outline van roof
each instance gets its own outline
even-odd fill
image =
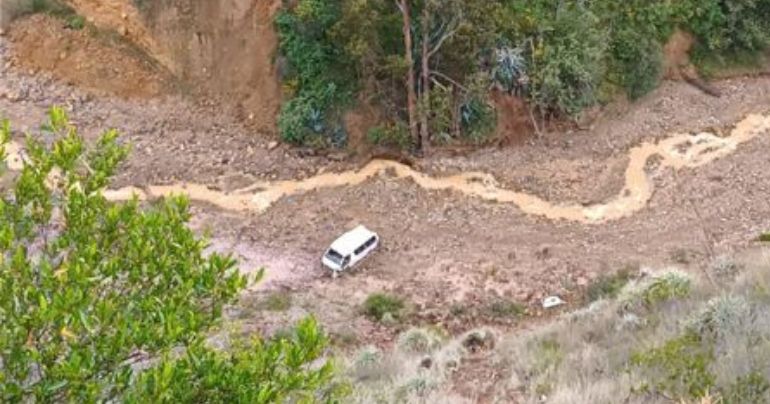
[[[350,254],[369,239],[377,234],[360,225],[352,230],[344,234],[332,243],[331,248],[332,249],[344,256]]]

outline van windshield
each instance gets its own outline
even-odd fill
[[[328,258],[335,263],[339,265],[342,263],[343,257],[341,254],[336,251],[332,249],[329,249],[326,254],[327,259]]]

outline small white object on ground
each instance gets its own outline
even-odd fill
[[[556,296],[549,296],[543,300],[543,308],[548,309],[560,306],[566,303],[566,302],[561,299],[560,297]]]

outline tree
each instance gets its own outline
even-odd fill
[[[306,362],[318,359],[326,341],[311,320],[301,325],[295,339],[263,343],[257,339],[246,351],[227,354],[207,348],[204,333],[220,320],[223,306],[233,302],[246,283],[231,257],[214,254],[204,257],[205,243],[186,226],[189,218],[186,198],[174,197],[145,208],[136,199],[122,204],[110,204],[101,193],[121,161],[127,156],[127,148],[117,143],[117,131],[105,131],[92,150],[85,149],[84,142],[61,109],[53,108],[43,129],[43,138],[55,139],[50,147],[30,137],[27,141],[28,155],[20,173],[2,172],[3,177],[15,175],[11,187],[0,192],[0,402],[74,402],[123,401],[129,389],[133,397],[164,397],[165,392],[187,390],[184,400],[195,401],[195,397],[233,397],[231,381],[248,374],[253,385],[240,398],[279,397],[311,391],[330,382],[330,367],[299,370]],[[155,369],[137,379],[146,384],[133,385],[136,363],[149,363],[163,357]],[[0,125],[0,161],[5,162],[5,147],[11,131],[7,120]],[[168,360],[170,351],[185,347],[186,360]],[[250,365],[242,362],[247,359],[260,359]],[[200,363],[217,365],[208,369]]]

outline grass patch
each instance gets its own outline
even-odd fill
[[[498,318],[517,318],[523,316],[526,312],[526,307],[522,304],[505,299],[497,299],[489,304],[485,310],[491,317]]]
[[[367,298],[363,304],[362,313],[367,317],[374,321],[381,321],[388,315],[395,319],[399,319],[405,307],[403,299],[397,296],[391,295],[384,293],[376,293],[367,297]]]
[[[700,74],[708,79],[718,79],[750,74],[758,72],[764,71],[768,58],[763,52],[735,51],[725,55],[713,52],[697,52],[695,56],[694,61]]]
[[[629,268],[624,268],[616,273],[609,275],[601,275],[592,283],[587,287],[586,296],[589,302],[593,302],[603,298],[608,299],[617,297],[620,292],[625,286],[634,276],[632,270]]]
[[[289,310],[292,305],[292,296],[287,292],[281,292],[275,292],[266,297],[264,301],[263,300],[259,306],[264,310],[280,312]]]
[[[759,234],[758,241],[762,242],[766,242],[770,243],[770,232],[766,233]]]

